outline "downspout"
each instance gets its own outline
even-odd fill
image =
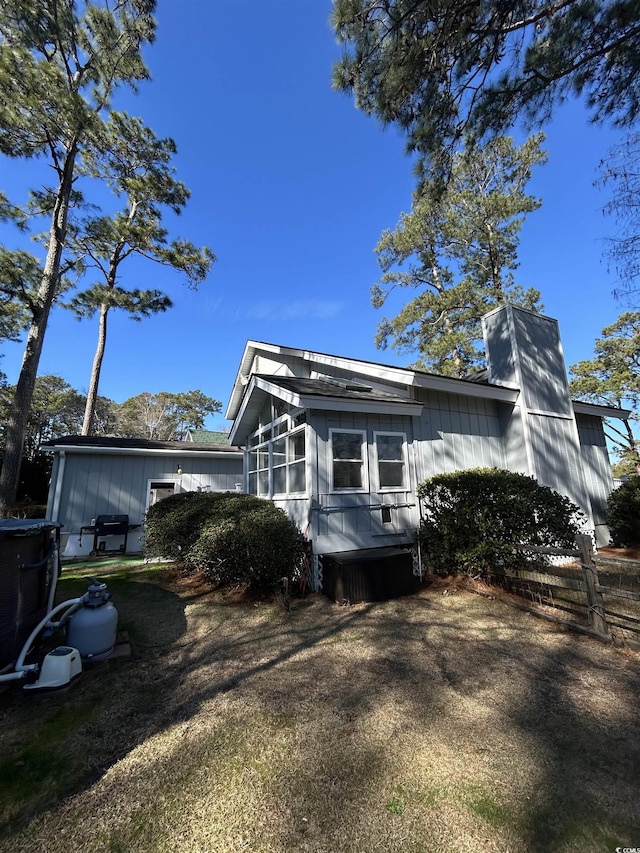
[[[58,521],[62,494],[62,489],[65,470],[66,458],[66,452],[62,449],[59,454],[59,462],[56,474],[56,482],[51,511],[51,516],[50,520],[54,521]]]

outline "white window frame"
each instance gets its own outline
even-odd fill
[[[272,497],[285,498],[289,496],[305,496],[307,492],[307,435],[306,424],[302,424],[291,431],[272,438],[270,443],[271,453],[270,469],[271,471],[271,483]],[[300,490],[294,492],[291,488],[291,478],[290,473],[292,465],[304,466],[304,487]],[[303,434],[304,438],[305,453],[304,456],[296,460],[291,457],[290,450],[290,442],[298,434]],[[284,462],[276,466],[273,460],[273,446],[275,442],[281,440],[285,442]],[[277,468],[285,468],[285,474],[286,490],[283,492],[276,492],[274,487],[275,479],[274,473]]]
[[[381,493],[396,492],[406,492],[409,488],[408,480],[409,474],[406,433],[396,431],[378,430],[373,433],[374,456],[375,464],[375,474],[377,491]],[[378,457],[378,442],[377,440],[379,436],[394,436],[402,439],[402,458],[403,484],[399,486],[384,486],[381,484],[380,471],[380,461]],[[384,463],[392,460],[382,460]]]
[[[307,456],[308,440],[308,434],[306,422],[301,424],[288,431],[275,436],[276,426],[282,423],[292,426],[293,420],[289,414],[285,414],[272,423],[261,427],[254,435],[260,438],[259,444],[249,444],[247,454],[247,491],[260,497],[271,499],[285,499],[291,496],[296,498],[308,495],[308,460]],[[293,464],[302,465],[305,473],[303,489],[297,491],[288,491],[290,487],[290,469]],[[304,457],[294,462],[290,457],[290,440],[300,433],[304,434],[305,452]],[[274,466],[273,444],[278,441],[285,441],[285,461],[278,466]],[[274,473],[277,468],[285,470],[286,487],[287,491],[282,492],[276,492],[274,486],[275,479]],[[260,473],[266,470],[268,475],[268,488],[266,492],[260,492]],[[267,454],[267,468],[260,468],[259,462],[263,454]],[[252,452],[256,454],[257,460],[257,466],[255,472],[250,463]],[[250,484],[253,473],[256,480],[256,489],[252,491]],[[267,430],[270,436],[266,441],[263,437]]]
[[[330,481],[330,491],[333,493],[343,494],[368,492],[369,488],[367,435],[366,430],[336,427],[329,430],[329,451]],[[361,436],[361,459],[362,481],[361,487],[336,487],[334,481],[334,463],[333,438],[335,434],[349,434]],[[344,460],[346,461],[357,461],[355,460]]]

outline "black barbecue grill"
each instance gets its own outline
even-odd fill
[[[140,524],[129,525],[129,515],[110,514],[97,516],[91,525],[85,525],[80,528],[80,545],[84,531],[93,533],[93,547],[90,556],[95,556],[99,553],[105,554],[110,553],[126,553],[128,534],[130,530],[140,528]],[[124,541],[115,549],[107,549],[107,537],[114,536],[124,537]]]

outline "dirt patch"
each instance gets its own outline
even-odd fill
[[[620,559],[627,559],[636,561],[640,561],[640,546],[633,547],[624,547],[626,548],[618,547],[619,548],[614,547],[598,548],[598,554],[606,557],[610,557]]]
[[[557,628],[494,599],[472,594],[445,578],[416,595],[384,603],[340,607],[319,596],[292,601],[290,613],[267,602],[236,599],[166,570],[161,573],[162,591],[175,601],[160,612],[176,625],[158,632],[150,615],[142,617],[151,576],[123,581],[115,600],[139,634],[136,657],[88,670],[69,694],[27,701],[13,690],[0,695],[0,805],[4,822],[0,852],[104,851],[195,853],[250,851],[332,853],[372,851],[598,851],[636,845],[640,836],[640,659]],[[134,603],[126,603],[128,584],[138,588]],[[149,613],[158,611],[160,600],[150,598]]]

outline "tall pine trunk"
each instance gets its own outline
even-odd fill
[[[74,141],[66,156],[60,172],[60,180],[52,217],[47,255],[31,324],[28,334],[20,373],[6,426],[6,441],[0,476],[0,517],[6,517],[15,502],[18,485],[27,421],[29,416],[42,348],[50,312],[58,289],[61,258],[66,236],[69,206],[78,141]]]
[[[93,425],[95,414],[101,369],[106,346],[107,332],[107,322],[109,306],[103,303],[100,307],[98,340],[93,362],[86,402],[84,417],[81,435],[86,436],[92,434]]]

